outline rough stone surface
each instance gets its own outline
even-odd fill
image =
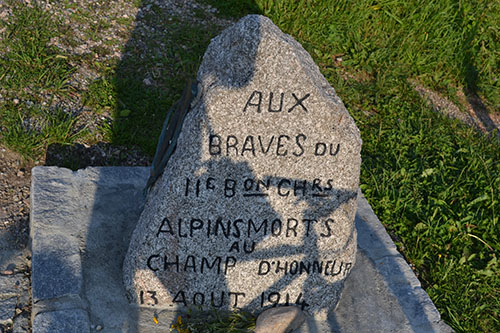
[[[72,186],[66,186],[72,175],[71,171],[67,169],[56,169],[50,170],[57,173],[57,180],[47,181],[43,179],[38,179],[37,168],[33,168],[32,173],[33,180],[40,180],[32,182],[32,195],[31,200],[37,200],[37,205],[32,205],[31,219],[32,225],[30,230],[32,241],[32,296],[34,302],[57,297],[76,296],[81,294],[82,282],[82,273],[79,249],[79,241],[77,237],[81,228],[81,222],[75,216],[79,210],[79,201]],[[46,204],[49,201],[59,203],[48,208]],[[68,232],[61,232],[60,226],[68,226]],[[34,225],[33,220],[38,221]],[[53,244],[59,244],[55,248]]]
[[[20,293],[20,289],[21,287],[24,283],[25,277],[21,276],[18,274],[15,274],[11,275],[6,275],[0,276],[0,290],[2,290],[2,295],[5,296],[15,296],[17,297]]]
[[[356,237],[354,222],[359,175],[361,141],[358,129],[333,89],[320,73],[309,54],[291,37],[282,33],[270,20],[262,16],[249,15],[213,39],[205,54],[198,73],[200,95],[186,119],[174,153],[163,175],[148,194],[146,205],[133,235],[124,266],[124,282],[132,301],[144,306],[174,308],[198,305],[259,310],[278,304],[297,304],[310,313],[328,312],[338,302],[343,283],[355,261]]]
[[[55,215],[60,211],[63,217],[69,212],[57,209],[62,203],[60,198],[51,196],[38,183],[64,183],[63,187],[67,188],[66,205],[74,201],[73,196],[79,198],[77,206],[71,208],[73,216],[81,227],[77,236],[81,241],[79,245],[82,261],[84,287],[81,299],[68,297],[40,300],[33,304],[34,315],[43,317],[34,321],[34,332],[38,331],[37,324],[49,325],[50,320],[61,320],[59,316],[47,314],[58,311],[75,312],[88,311],[91,330],[102,327],[102,332],[168,332],[171,324],[177,319],[178,312],[129,304],[122,282],[122,265],[131,234],[144,204],[142,190],[149,174],[148,168],[89,168],[76,172],[54,167],[43,167],[34,169],[33,188],[33,206],[36,212],[40,200],[48,211],[54,210],[54,225],[60,220]],[[358,236],[358,246],[356,264],[346,282],[342,296],[335,310],[330,312],[326,319],[306,315],[306,322],[294,333],[353,332],[452,332],[450,328],[440,320],[438,312],[420,286],[413,281],[415,277],[409,266],[399,261],[400,256],[380,222],[374,214],[365,198],[361,195],[358,200],[358,211],[355,222]],[[74,225],[61,223],[57,227],[59,233],[67,234],[75,232]],[[25,317],[24,313],[15,318],[13,328],[19,327]],[[37,223],[46,224],[35,217],[32,221],[32,228],[37,228]],[[48,233],[52,233],[54,228],[40,228]],[[384,269],[388,263],[393,269]],[[57,248],[60,244],[54,243],[52,247]],[[414,316],[415,312],[423,315]]]
[[[10,258],[10,262],[9,269],[2,270],[2,273],[8,275],[0,275],[0,333],[7,327],[14,326],[21,324],[22,318],[24,314],[24,310],[29,304],[29,294],[27,291],[29,284],[29,278],[23,274],[17,272],[17,267],[22,268],[23,261],[22,258]]]
[[[81,333],[90,332],[88,313],[82,310],[73,309],[71,310],[62,310],[38,314],[35,318],[33,324],[33,333],[57,333],[62,332],[73,333]]]
[[[122,263],[129,241],[131,232],[137,221],[144,201],[142,191],[147,173],[147,168],[89,168],[73,172],[67,169],[54,167],[35,167],[33,171],[32,194],[31,232],[33,239],[33,293],[38,296],[33,298],[33,323],[34,331],[39,328],[47,331],[46,326],[54,330],[50,332],[66,332],[66,327],[51,321],[58,321],[74,312],[72,320],[77,320],[78,328],[86,328],[83,314],[87,315],[86,323],[92,322],[94,327],[101,326],[103,332],[132,332],[141,331],[138,327],[139,317],[135,308],[129,308],[122,282]],[[76,270],[58,269],[52,265],[44,268],[46,253],[53,253],[56,258],[72,258],[78,265]],[[146,313],[147,322],[153,324],[151,313]],[[76,279],[77,283],[71,288],[67,287]],[[53,274],[49,279],[45,278],[49,271]],[[162,321],[167,322],[166,315],[162,315]],[[148,328],[143,332],[155,331]]]
[[[301,326],[305,320],[305,317],[303,313],[298,307],[292,306],[286,306],[282,307],[278,307],[267,309],[258,316],[256,323],[255,333],[282,333],[289,332]]]

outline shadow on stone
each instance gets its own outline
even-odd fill
[[[205,4],[175,0],[163,3],[157,3],[150,1],[142,1],[135,20],[135,27],[126,45],[112,81],[115,86],[119,103],[116,117],[112,125],[112,141],[121,145],[129,141],[138,142],[143,146],[147,146],[147,141],[157,143],[157,137],[152,135],[151,128],[160,128],[165,117],[165,113],[175,100],[175,96],[188,78],[196,72],[191,59],[201,58],[210,39],[218,32],[211,29],[203,29],[203,20],[211,20],[210,15],[206,18],[198,12],[207,9]],[[55,165],[68,167],[74,170],[90,166],[129,165],[150,165],[150,160],[139,153],[103,143],[88,147],[77,145],[69,147],[57,145],[50,146],[45,165]],[[137,202],[143,202],[142,191],[128,195],[135,203],[112,202],[113,195],[110,188],[103,186],[96,189],[94,205],[86,243],[98,246],[100,240],[110,234],[107,229],[125,228],[124,234],[117,231],[116,235],[125,234],[129,237],[138,219],[140,211],[127,209],[137,209]],[[119,276],[107,277],[103,275],[98,279],[86,275],[86,291],[93,293],[89,297],[99,297],[99,293],[105,293],[106,288],[125,295],[117,286],[110,285],[108,281],[122,281],[122,261],[129,243],[130,238],[116,240],[116,247],[103,249],[97,257],[89,258],[83,257],[84,270],[97,262],[102,265],[106,265],[106,257],[120,258],[116,271]],[[117,328],[124,323],[127,331],[151,331],[168,327],[178,314],[174,313],[165,315],[165,311],[131,305],[120,318],[116,318],[111,326]],[[102,325],[105,329],[110,327],[108,316],[115,310],[110,303],[110,311],[100,313],[90,310],[90,322],[94,325]],[[118,216],[127,216],[117,220],[128,222],[122,225],[108,225],[106,221],[102,221],[102,210],[113,211]],[[97,184],[107,183],[106,179],[100,178]],[[253,67],[249,66],[243,69],[251,72]],[[216,23],[227,26],[229,21]],[[98,309],[105,308],[105,304],[99,304]],[[195,37],[188,34],[202,34]],[[122,110],[127,116],[121,117]],[[105,171],[100,177],[107,176]],[[117,302],[121,307],[124,303]]]
[[[327,312],[336,304],[345,278],[352,267],[355,251],[355,229],[353,223],[359,177],[359,132],[332,88],[327,83],[310,57],[296,41],[284,34],[268,19],[261,16],[248,16],[213,40],[206,52],[198,74],[201,96],[188,114],[177,142],[177,148],[163,174],[151,189],[140,220],[132,237],[124,266],[124,280],[131,300],[149,308],[166,309],[188,308],[192,306],[213,306],[225,310],[241,307],[257,311],[283,304],[296,304],[310,313]],[[286,162],[303,166],[291,169],[280,158],[282,143],[266,158],[242,158],[237,154],[231,159],[228,153],[207,153],[206,146],[209,139],[220,135],[257,133],[270,139],[266,155],[278,131],[290,134],[321,122],[320,131],[296,135],[301,151],[289,152]],[[224,188],[225,193],[213,192],[192,193],[190,179],[201,181],[210,178],[215,182],[263,181],[269,194],[254,193],[252,199],[241,193],[233,199],[232,189]],[[200,275],[197,269],[211,255],[210,267],[232,257],[232,267],[238,262],[245,270],[244,274],[235,268],[231,281],[226,273]],[[264,93],[253,89],[262,89],[270,98],[266,108],[277,108],[271,104],[273,88],[283,91],[279,108],[263,117],[260,107]],[[231,251],[240,252],[230,244],[241,239],[249,239],[255,244],[249,254],[233,258]],[[249,235],[230,234],[230,222],[239,220],[245,225]],[[285,123],[272,124],[270,114],[282,111],[285,92],[287,97],[281,120]],[[301,103],[312,94],[318,109],[313,112]],[[339,169],[334,178],[328,165],[335,162],[350,164]],[[281,243],[292,239],[298,252],[293,256],[280,250],[295,250]],[[195,217],[197,228],[191,228],[190,237],[182,234],[181,226],[187,227]],[[311,193],[321,191],[316,174],[324,176],[326,193]],[[193,238],[193,231],[208,227],[210,219],[216,219],[203,237],[199,231]],[[293,233],[289,236],[282,234],[282,220]],[[338,140],[338,146],[329,141],[329,154],[323,140]],[[274,46],[277,58],[285,61],[269,60]],[[282,265],[266,277],[272,265]],[[300,143],[301,138],[308,141],[305,149]],[[257,53],[262,67],[256,69]],[[291,75],[289,69],[295,66],[298,70]],[[280,205],[273,201],[278,199],[287,204]],[[316,188],[306,190],[306,183]],[[246,112],[247,105],[255,109]],[[343,147],[338,157],[340,141]],[[167,191],[176,188],[175,195]],[[286,195],[278,191],[292,192]],[[301,228],[300,234],[293,228]],[[260,270],[266,264],[266,272]]]
[[[81,144],[66,145],[62,144],[52,144],[48,146],[45,158],[45,166],[56,166],[68,168],[74,170],[83,169],[90,166],[148,166],[151,162],[151,158],[140,151],[138,148],[118,146],[108,143],[100,142],[96,144],[88,146]]]

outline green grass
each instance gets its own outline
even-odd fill
[[[218,332],[223,333],[241,333],[250,332],[255,329],[255,317],[249,313],[241,311],[237,311],[226,313],[215,309],[208,311],[203,311],[194,309],[190,309],[186,315],[178,316],[177,320],[171,327],[171,332],[182,333],[189,333],[193,332],[204,333],[214,333]]]
[[[112,108],[115,121],[109,135],[113,143],[124,145],[138,145],[150,155],[154,154],[158,137],[169,107],[180,97],[180,93],[189,78],[194,78],[202,56],[211,38],[215,35],[217,31],[215,26],[209,29],[187,23],[179,19],[169,21],[165,18],[164,22],[168,22],[162,29],[166,29],[171,33],[167,35],[161,33],[147,41],[151,53],[142,58],[143,49],[129,45],[126,49],[130,54],[126,57],[114,68],[109,68],[102,78],[93,83],[89,92],[90,104],[98,109],[104,107]],[[149,79],[151,84],[147,85],[143,79]],[[145,128],[148,134],[144,136]],[[161,51],[157,55],[155,50]],[[147,22],[148,18],[143,19]]]
[[[37,94],[44,93],[58,93],[65,92],[68,88],[67,79],[73,70],[69,63],[68,57],[49,45],[50,39],[58,35],[57,25],[49,15],[41,10],[34,8],[15,6],[13,12],[14,21],[5,25],[6,31],[1,43],[2,48],[7,50],[0,59],[0,76],[2,88],[15,91],[17,96],[28,97],[39,99]]]
[[[491,107],[500,112],[500,26],[497,21],[500,16],[500,1],[401,1],[397,0],[385,1],[307,1],[263,0],[257,1],[265,15],[271,17],[281,28],[297,37],[321,65],[332,65],[331,59],[333,55],[343,57],[342,65],[351,72],[360,71],[368,75],[375,76],[381,73],[389,73],[418,79],[430,87],[453,96],[455,89],[465,88],[470,92],[480,94]]]
[[[66,144],[72,144],[82,133],[74,133],[75,118],[57,108],[51,110],[37,106],[30,107],[23,105],[14,106],[3,105],[10,110],[2,114],[2,141],[8,146],[28,158],[43,155],[47,147],[51,144],[59,143]]]
[[[433,113],[408,83],[414,80],[456,101],[458,92],[476,95],[494,112],[500,112],[500,1],[407,1],[395,0],[383,1],[199,0],[218,8],[218,15],[225,18],[240,17],[249,13],[263,13],[300,42],[313,57],[327,79],[334,87],[360,128],[363,139],[361,186],[379,218],[397,239],[398,248],[416,268],[419,278],[447,323],[460,332],[479,331],[500,332],[500,269],[498,263],[500,252],[500,144],[463,125]],[[113,144],[136,145],[152,156],[167,110],[180,95],[187,78],[194,77],[208,43],[222,28],[212,24],[202,25],[176,17],[172,19],[158,6],[139,21],[155,28],[148,38],[141,38],[139,29],[132,32],[131,40],[144,39],[142,45],[130,41],[122,47],[125,55],[120,61],[99,61],[65,54],[49,44],[50,39],[61,34],[64,26],[37,8],[14,6],[13,20],[0,26],[6,29],[0,41],[0,92],[4,98],[0,105],[0,142],[32,158],[42,155],[50,143],[70,144],[82,136],[74,130],[76,119],[57,108],[40,105],[46,95],[63,97],[73,92],[67,82],[74,69],[70,61],[91,66],[100,76],[83,93],[85,105],[98,114],[112,114],[113,124],[100,129],[99,134]],[[86,34],[95,40],[108,23],[100,21]],[[93,19],[83,7],[73,19],[83,22]],[[185,329],[197,322],[192,318],[176,328]],[[197,11],[195,18],[210,20],[210,14]],[[238,323],[226,318],[223,323]],[[125,19],[122,24],[132,23]]]
[[[428,109],[405,82],[399,82],[400,94],[378,94],[375,116],[367,117],[358,109],[349,108],[360,126],[364,143],[361,187],[381,221],[402,240],[397,245],[409,261],[416,266],[421,281],[446,321],[457,331],[498,331],[499,323],[500,268],[497,260],[500,253],[499,193],[500,183],[500,152],[498,144],[486,138],[478,137],[477,133],[461,124],[443,118]]]
[[[0,41],[0,48],[5,51],[0,58],[0,89],[3,99],[0,103],[0,137],[2,142],[21,153],[28,159],[34,159],[42,155],[47,146],[52,143],[72,143],[78,136],[73,127],[75,120],[71,114],[66,114],[58,108],[48,106],[51,102],[51,97],[56,95],[64,97],[71,91],[68,80],[74,69],[69,62],[69,56],[62,53],[54,47],[49,45],[51,39],[59,34],[58,29],[58,24],[50,15],[35,7],[13,6],[13,20],[7,23],[0,24],[5,30]],[[42,105],[43,100],[47,105]]]

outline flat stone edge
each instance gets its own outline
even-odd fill
[[[150,169],[145,167],[91,167],[73,172],[65,168],[41,166],[32,169],[30,231],[32,251],[32,283],[33,305],[32,318],[33,332],[64,332],[65,328],[60,325],[62,321],[73,327],[78,327],[79,332],[90,332],[90,323],[87,302],[84,298],[82,288],[83,278],[80,243],[76,235],[68,235],[68,245],[61,248],[54,248],[47,241],[52,231],[43,227],[47,224],[37,225],[47,217],[49,222],[61,225],[69,221],[50,220],[50,212],[43,208],[43,200],[38,200],[46,194],[61,206],[76,199],[71,197],[66,188],[80,182],[96,181],[96,185],[109,186],[118,183],[134,185],[140,191],[144,185],[136,177]],[[404,309],[409,309],[418,303],[423,311],[415,314],[423,326],[412,327],[417,331],[425,331],[430,328],[424,323],[430,323],[434,332],[453,332],[451,328],[441,320],[440,314],[411,269],[397,249],[389,235],[360,190],[358,197],[358,208],[355,221],[358,232],[358,246],[373,262],[378,272],[382,274],[393,293]],[[38,255],[45,250],[53,250],[61,252],[69,251],[69,256],[65,253],[57,253],[63,257],[71,257],[70,262],[77,262],[74,274],[78,283],[65,293],[48,297],[36,278],[40,264]],[[109,176],[101,181],[101,175]]]
[[[57,332],[90,332],[89,304],[84,295],[82,257],[84,244],[81,238],[83,222],[75,218],[75,209],[79,204],[78,195],[82,186],[90,184],[95,187],[101,186],[108,187],[123,184],[134,187],[141,192],[144,186],[144,177],[150,170],[146,167],[91,167],[74,171],[65,168],[40,166],[32,168],[32,174],[30,202],[31,207],[30,222],[30,237],[32,253],[32,328],[34,333]]]
[[[358,234],[358,250],[363,251],[366,256],[372,261],[377,271],[384,277],[384,281],[401,306],[410,321],[412,329],[416,332],[453,332],[453,329],[442,320],[439,312],[429,296],[422,287],[420,282],[411,268],[399,251],[384,227],[374,212],[367,199],[362,193],[360,188],[358,195],[358,206],[355,223]]]

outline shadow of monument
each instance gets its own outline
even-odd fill
[[[497,140],[500,140],[500,130],[490,116],[487,108],[478,94],[479,90],[478,84],[480,79],[480,72],[476,67],[477,59],[480,52],[479,50],[481,46],[476,41],[480,33],[480,28],[481,20],[469,23],[465,21],[467,16],[463,11],[465,10],[460,7],[460,13],[457,17],[461,26],[464,27],[470,24],[470,27],[465,34],[464,38],[464,42],[462,50],[463,54],[463,58],[461,72],[465,85],[464,92],[466,98],[477,118],[482,124],[487,133],[491,136],[496,137]],[[478,8],[478,11],[486,10],[486,2],[483,8]]]
[[[210,39],[219,33],[226,26],[219,26],[208,29],[203,29],[203,18],[199,18],[199,11],[205,9],[206,5],[178,0],[163,3],[144,0],[140,5],[135,21],[135,26],[126,45],[112,81],[117,92],[118,107],[115,113],[116,117],[112,127],[112,145],[139,144],[147,147],[146,141],[156,142],[167,111],[179,94],[187,78],[194,76],[202,56]],[[49,148],[47,165],[57,165],[76,169],[88,166],[117,165],[132,165],[119,156],[113,153],[110,159],[99,152],[109,150],[107,144],[101,143],[89,148],[78,145],[74,147],[63,147],[55,145]],[[139,212],[133,209],[140,202],[144,200],[142,193],[130,194],[130,210],[126,210],[126,204],[116,202],[114,207],[103,207],[101,203],[110,203],[108,199],[113,198],[113,191],[108,188],[98,189],[95,194],[95,201],[86,243],[99,244],[96,240],[106,237],[106,230],[109,226],[100,213],[103,209],[115,211],[118,221],[125,219],[125,215],[137,221]],[[132,231],[129,224],[115,226],[123,230],[124,238],[113,240],[117,247],[96,249],[101,254],[91,260],[84,255],[82,264],[85,267],[98,262],[103,265],[111,264],[114,259],[119,258],[123,261]],[[141,309],[131,305],[129,309],[123,309],[124,316],[114,321],[123,323],[122,329],[131,332],[140,331]],[[116,280],[117,276],[103,276],[101,281],[83,281],[91,289],[91,284],[102,283],[113,289],[121,289],[121,294],[126,295],[122,287],[113,286],[108,283]],[[106,323],[108,312],[96,313],[90,312],[91,323]],[[155,311],[145,313],[152,326],[147,326],[146,331],[156,331],[153,317],[158,318]],[[154,56],[144,62],[144,57],[156,52],[160,47],[161,57]],[[119,117],[119,111],[124,109],[132,111],[125,117]],[[149,163],[140,155],[140,165],[145,165]],[[147,27],[158,33],[146,35]],[[214,16],[212,12],[205,20],[209,20]],[[106,264],[106,256],[110,257],[110,262]],[[192,44],[192,34],[197,34]],[[221,1],[230,5],[231,0]],[[119,284],[122,281],[120,268]],[[192,58],[186,61],[186,55]],[[187,17],[182,17],[184,11]],[[149,128],[145,133],[144,128]]]
[[[488,109],[481,99],[475,91],[466,92],[466,98],[468,102],[471,106],[477,118],[482,124],[487,133],[492,137],[493,137],[500,141],[500,130],[497,126],[495,122],[490,117]]]

